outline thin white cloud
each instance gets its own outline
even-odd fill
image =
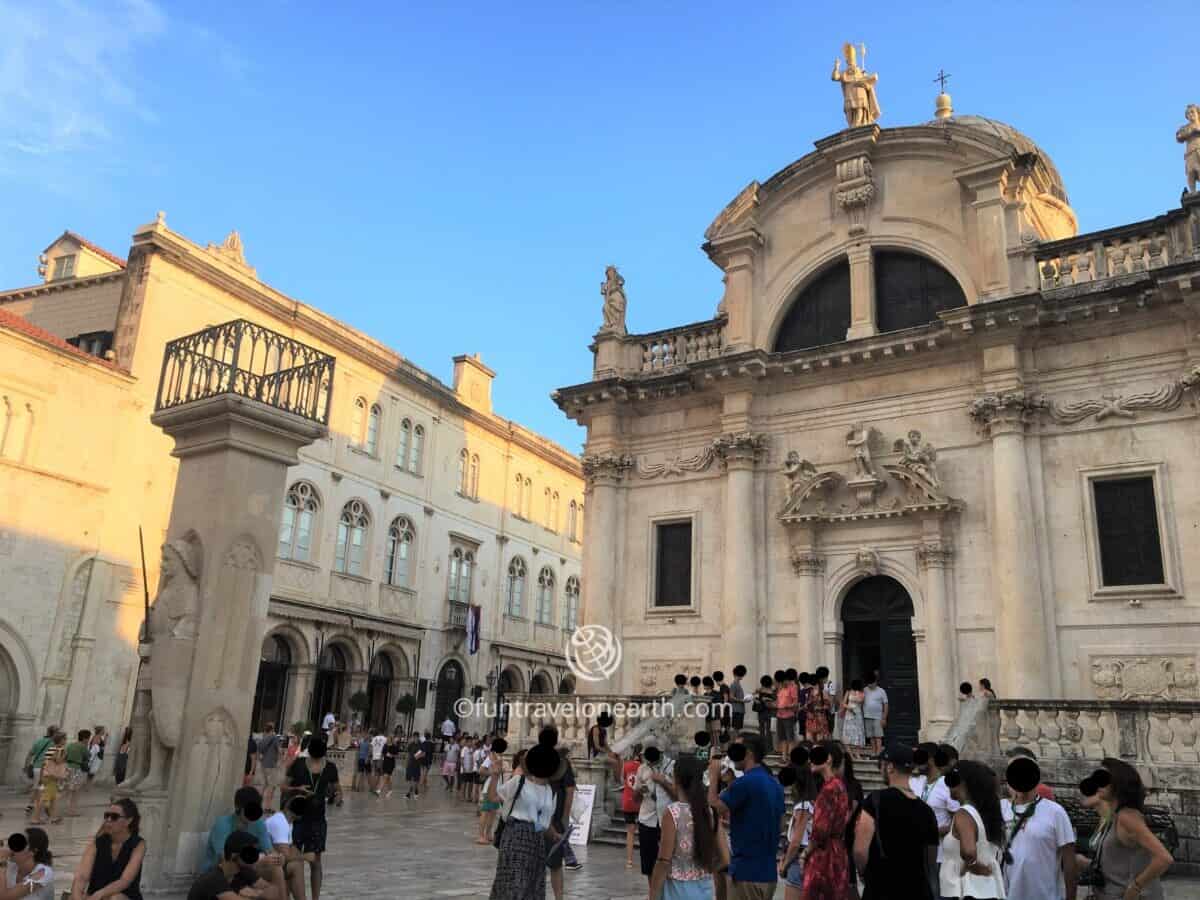
[[[131,118],[154,122],[154,114],[139,96],[135,74],[138,53],[160,39],[168,29],[167,15],[150,0],[110,0],[93,3],[82,0],[47,0],[37,5],[0,0],[0,136],[0,154],[13,163],[13,156],[44,157],[93,150],[111,141],[123,121]],[[0,171],[12,170],[7,164]]]

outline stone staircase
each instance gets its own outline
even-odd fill
[[[589,842],[621,847],[625,846],[626,836],[624,820],[619,811],[621,788],[613,788],[610,792],[612,798],[609,806],[616,810],[614,814],[599,813],[594,819]],[[864,761],[856,764],[855,775],[862,786],[865,794],[880,789],[884,786],[875,761]],[[775,773],[783,764],[782,758],[773,754],[767,757],[767,765]],[[638,847],[638,839],[635,831],[634,846]],[[601,805],[599,796],[596,805]]]

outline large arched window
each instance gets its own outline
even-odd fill
[[[309,560],[311,551],[311,541],[315,520],[320,508],[319,498],[314,487],[306,481],[298,481],[291,486],[287,493],[282,514],[277,554],[280,558],[305,562]]]
[[[370,408],[367,419],[367,427],[363,447],[368,454],[375,455],[378,449],[378,441],[382,412],[379,404],[373,404]]]
[[[360,396],[355,399],[353,411],[350,435],[351,442],[359,447],[363,446],[365,439],[365,432],[368,404],[364,397]]]
[[[425,434],[424,427],[416,424],[413,433],[408,470],[413,474],[420,474],[423,462],[423,453]]]
[[[388,533],[385,558],[385,583],[396,586],[409,586],[410,569],[414,539],[414,529],[408,517],[400,516],[393,520]]]
[[[539,573],[538,582],[537,613],[537,620],[539,624],[549,625],[553,624],[553,616],[555,580],[552,570],[548,567],[544,567]]]
[[[877,327],[880,332],[894,331],[917,326],[936,321],[940,312],[968,305],[958,281],[938,264],[922,256],[902,251],[876,251],[873,257]]]
[[[338,526],[335,555],[335,571],[352,575],[362,575],[364,568],[364,551],[367,541],[367,532],[370,522],[369,514],[364,504],[358,500],[351,500],[343,507]]]
[[[402,420],[400,428],[399,438],[395,462],[396,467],[403,469],[408,468],[408,456],[412,438],[412,422],[407,418]]]
[[[573,631],[578,625],[578,613],[580,593],[580,582],[576,576],[572,576],[567,579],[564,594],[564,608],[563,627],[568,631]]]
[[[509,615],[517,617],[522,616],[523,602],[525,591],[526,569],[524,560],[520,557],[515,557],[511,560],[508,573],[506,607]]]
[[[851,312],[850,271],[848,262],[843,259],[827,269],[805,287],[793,302],[779,330],[774,347],[775,353],[798,350],[845,341],[850,324]]]

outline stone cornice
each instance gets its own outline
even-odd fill
[[[122,280],[126,273],[125,269],[95,275],[63,279],[13,289],[6,291],[0,291],[0,307],[7,302],[71,290],[96,286],[104,283]]]

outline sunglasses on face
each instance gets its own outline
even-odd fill
[[[124,818],[123,814],[108,811],[108,812],[103,813],[103,819],[107,822],[114,822]]]

